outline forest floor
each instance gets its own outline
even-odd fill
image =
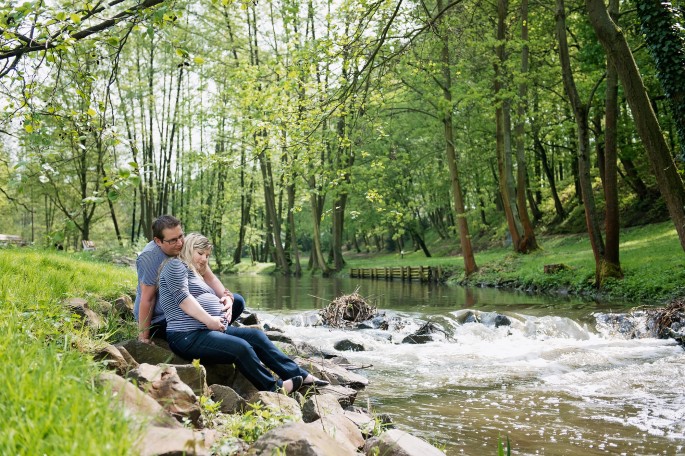
[[[342,273],[348,275],[350,268],[394,267],[399,266],[438,266],[449,272],[448,282],[462,285],[512,288],[537,293],[560,293],[584,296],[589,299],[618,300],[648,304],[664,303],[685,295],[685,253],[681,247],[673,225],[671,221],[623,229],[620,238],[620,260],[624,279],[608,279],[600,290],[594,286],[595,263],[591,247],[586,234],[543,235],[538,237],[540,249],[527,254],[516,254],[511,247],[491,246],[476,252],[475,258],[479,271],[467,278],[464,274],[463,257],[450,251],[458,247],[458,241],[434,242],[429,246],[432,256],[427,258],[421,250],[409,252],[363,252],[349,251],[345,253],[346,266]],[[552,274],[544,273],[544,266],[549,264],[563,264],[567,268]]]

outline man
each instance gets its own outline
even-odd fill
[[[158,301],[158,277],[162,263],[168,258],[178,256],[184,244],[184,235],[180,220],[170,215],[162,215],[152,223],[153,239],[145,247],[136,260],[136,265],[138,280],[134,313],[139,329],[138,340],[145,343],[150,343],[152,336],[166,339],[166,320],[162,309]],[[204,279],[221,299],[224,304],[224,311],[231,311],[231,322],[244,311],[245,302],[242,296],[232,294],[213,273],[208,266],[202,274]]]

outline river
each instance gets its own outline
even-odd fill
[[[373,366],[357,372],[368,377],[371,384],[358,395],[357,403],[390,416],[397,427],[424,438],[451,455],[497,455],[498,440],[510,440],[513,455],[685,455],[685,351],[671,340],[629,339],[596,323],[594,312],[628,312],[629,306],[613,303],[595,303],[568,297],[539,296],[488,289],[465,289],[460,287],[339,278],[280,278],[265,276],[226,276],[223,283],[246,297],[248,306],[268,321],[288,321],[302,312],[327,306],[336,297],[356,291],[370,303],[391,315],[434,322],[445,328],[448,338],[422,345],[400,344],[403,335],[374,330],[348,331],[284,324],[286,334],[332,352],[334,343],[346,338],[365,346],[365,351],[339,353],[355,365]],[[513,323],[508,327],[462,322],[465,309],[482,313],[496,312],[508,316]]]

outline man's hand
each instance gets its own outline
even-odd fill
[[[153,341],[148,337],[142,334],[141,333],[138,337],[138,340],[143,343],[151,345],[155,345]]]

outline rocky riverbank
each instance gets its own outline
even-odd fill
[[[137,443],[137,451],[142,455],[246,455],[269,454],[326,456],[371,454],[418,456],[445,455],[442,451],[422,439],[395,428],[388,418],[355,403],[357,393],[368,385],[368,379],[350,369],[350,365],[343,357],[324,355],[305,342],[290,340],[275,328],[268,328],[267,335],[286,349],[296,362],[313,374],[330,382],[329,386],[318,388],[304,388],[290,395],[258,391],[231,365],[204,365],[180,358],[168,349],[165,341],[157,340],[151,345],[131,340],[99,349],[94,356],[111,370],[98,377],[99,384],[112,393],[113,406],[122,407],[141,436]],[[67,304],[83,318],[84,324],[96,328],[101,325],[102,317],[90,309],[85,300],[71,299]],[[130,298],[122,297],[113,303],[110,310],[130,319]],[[258,415],[264,425],[261,429],[249,428],[236,435],[234,422],[241,417],[254,424]],[[254,314],[242,320],[243,325],[264,329]]]

